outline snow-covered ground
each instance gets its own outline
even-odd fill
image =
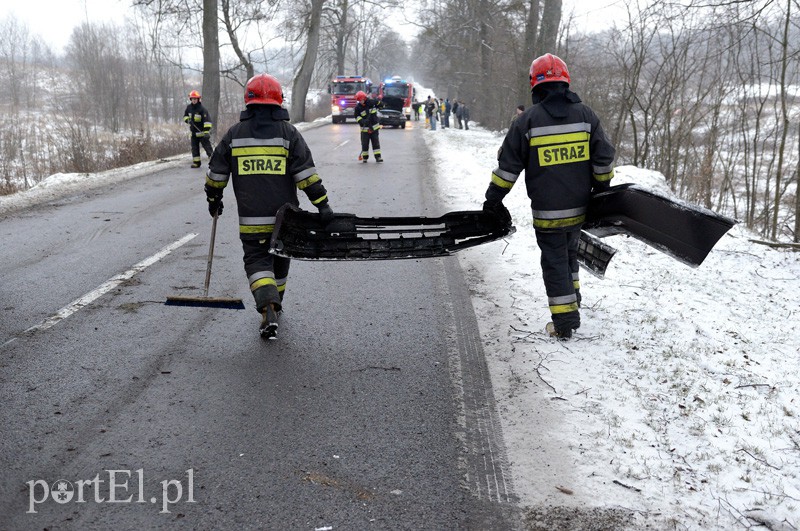
[[[744,529],[760,522],[770,529],[799,529],[800,517],[800,254],[751,243],[752,235],[739,225],[725,235],[700,268],[692,269],[632,239],[616,236],[604,240],[618,249],[603,280],[582,274],[582,325],[571,342],[557,342],[545,336],[543,328],[549,317],[524,182],[520,182],[506,199],[518,230],[512,237],[458,253],[469,280],[502,422],[515,493],[524,507],[617,508],[632,512],[636,523],[658,529]],[[473,126],[469,131],[451,129],[422,132],[438,163],[437,176],[443,210],[480,209],[502,136]],[[161,164],[185,164],[185,156],[97,174],[54,175],[29,191],[0,199],[0,214],[77,190],[135,176]],[[614,183],[634,182],[669,194],[659,174],[631,167],[619,167]],[[301,130],[328,123],[324,118],[312,124],[298,124]]]
[[[603,240],[618,249],[603,280],[582,272],[582,325],[571,342],[556,342],[542,331],[549,317],[529,203],[522,179],[505,200],[518,230],[511,238],[464,251],[458,255],[469,279],[504,432],[515,490],[523,505],[620,508],[634,512],[638,524],[673,529],[743,529],[760,522],[772,529],[798,529],[800,520],[800,254],[751,243],[752,234],[739,225],[724,236],[701,266],[695,270],[633,239],[618,235]],[[450,129],[423,132],[438,164],[437,178],[444,210],[480,209],[503,136],[473,126],[469,131]],[[661,174],[624,165],[617,168],[613,185],[631,181],[669,195]]]

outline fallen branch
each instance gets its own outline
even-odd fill
[[[781,468],[773,465],[769,463],[765,460],[754,455],[750,452],[743,448],[736,451],[740,452],[744,452],[745,453],[755,460],[760,462],[765,465],[776,470],[781,470]]]
[[[744,384],[736,386],[736,389],[748,387],[772,387],[772,385],[770,384]]]
[[[548,382],[544,379],[540,371],[541,368],[548,370],[543,364],[546,358],[541,358],[538,364],[534,370],[541,381],[547,385],[554,393],[558,394],[557,390]]]
[[[613,482],[615,484],[630,490],[633,490],[637,492],[641,492],[641,489],[638,488],[633,486],[627,485],[615,479]]]
[[[800,251],[800,243],[790,243],[772,242],[763,240],[749,239],[750,242],[775,248],[786,248],[795,251]]]

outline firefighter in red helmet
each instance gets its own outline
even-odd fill
[[[192,90],[188,96],[190,102],[187,106],[184,113],[184,121],[190,126],[192,161],[191,167],[195,168],[201,166],[200,146],[202,145],[208,157],[210,158],[213,150],[210,140],[211,131],[213,124],[206,109],[201,102],[201,96],[198,91]]]
[[[485,195],[484,210],[492,212],[507,223],[512,223],[510,214],[502,202],[524,169],[527,193],[531,201],[534,231],[541,254],[541,267],[552,320],[545,328],[551,336],[567,340],[580,325],[579,305],[581,301],[577,252],[581,226],[584,221],[591,194],[608,188],[613,175],[614,148],[608,139],[596,114],[569,88],[570,77],[565,61],[549,53],[534,59],[529,70],[533,105],[516,118],[509,129],[498,153],[498,167],[492,172],[491,181]]]
[[[378,110],[383,107],[383,103],[378,99],[368,97],[365,92],[359,91],[356,95],[357,104],[354,109],[354,115],[361,129],[361,139],[362,151],[359,158],[362,162],[367,163],[369,156],[369,148],[371,143],[376,162],[383,162],[380,145],[379,135],[379,131],[382,127],[379,122]]]
[[[269,247],[278,209],[286,203],[299,204],[297,191],[302,190],[313,205],[317,207],[323,222],[333,218],[326,190],[318,174],[311,152],[302,136],[293,125],[289,124],[289,113],[282,107],[283,93],[278,80],[269,74],[258,74],[247,82],[244,94],[245,109],[240,116],[240,121],[228,130],[217,145],[209,163],[205,187],[210,214],[214,216],[222,213],[223,207],[222,198],[224,189],[231,178],[238,208],[240,237],[243,245],[245,270],[256,307],[262,317],[259,329],[261,336],[268,339],[276,338],[278,324],[277,315],[281,310],[291,260],[269,254]]]

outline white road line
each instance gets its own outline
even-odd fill
[[[114,288],[165,257],[194,238],[199,234],[190,233],[182,238],[165,247],[155,254],[144,260],[134,265],[131,269],[108,280],[92,291],[77,299],[40,323],[29,328],[23,333],[30,333],[45,330],[55,325],[91,303]]]
[[[350,142],[350,140],[345,140],[345,141],[336,146],[336,150],[337,149],[341,147],[342,147]]]

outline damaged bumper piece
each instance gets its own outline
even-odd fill
[[[318,214],[304,211],[288,203],[279,210],[269,251],[279,256],[310,260],[372,260],[424,258],[450,255],[457,251],[506,237],[515,231],[514,226],[504,226],[491,214],[481,211],[461,211],[448,213],[438,218],[416,217],[384,217],[362,218],[353,214],[337,213],[331,222],[323,223]],[[703,208],[671,199],[632,184],[623,184],[593,196],[580,239],[578,253],[578,262],[591,273],[602,278],[616,250],[600,239],[611,235],[624,234],[635,238],[692,267],[700,265],[720,238],[735,225],[736,221]]]
[[[618,234],[624,234],[633,237],[691,267],[699,266],[722,236],[735,225],[736,221],[704,208],[668,198],[633,184],[623,184],[611,188],[592,197],[582,235],[581,242],[598,243],[589,236],[601,238]],[[601,258],[595,260],[591,268],[582,262],[579,253],[579,261],[592,272],[601,277],[609,263]]]
[[[376,260],[425,258],[449,255],[460,250],[505,237],[515,231],[514,226],[503,226],[493,215],[478,211],[451,212],[437,218],[417,217],[385,217],[363,218],[353,214],[335,213],[332,221],[322,222],[318,214],[304,211],[290,204],[285,204],[278,212],[270,248],[272,254],[292,258],[315,260]]]

